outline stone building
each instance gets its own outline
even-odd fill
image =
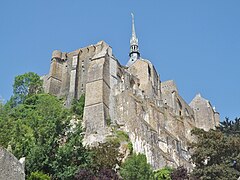
[[[51,65],[49,74],[43,77],[45,92],[66,98],[66,106],[70,105],[73,99],[78,99],[85,93],[85,103],[83,123],[86,129],[85,142],[89,144],[102,141],[111,133],[110,125],[116,125],[126,132],[127,132],[133,145],[133,151],[146,154],[148,162],[156,169],[160,168],[166,165],[175,167],[181,165],[191,168],[193,167],[189,161],[190,154],[187,147],[188,142],[193,140],[191,133],[191,129],[195,127],[202,128],[206,130],[213,129],[219,124],[219,113],[211,106],[210,102],[198,95],[193,100],[190,104],[187,104],[179,94],[176,84],[172,81],[161,82],[160,77],[153,64],[148,59],[143,59],[140,55],[137,38],[134,25],[134,18],[132,14],[132,36],[130,42],[130,47],[129,60],[126,66],[120,64],[113,54],[112,49],[107,43],[101,41],[94,45],[78,49],[72,52],[67,53],[56,50],[52,54]]]

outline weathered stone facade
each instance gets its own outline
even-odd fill
[[[103,41],[95,44],[69,53],[63,53],[59,51],[54,51],[52,57],[51,67],[48,75],[44,76],[44,87],[46,92],[61,97],[66,97],[66,106],[69,106],[74,98],[79,99],[82,94],[85,94],[84,124],[86,128],[86,142],[90,144],[95,142],[104,141],[105,138],[111,131],[106,121],[110,121],[114,125],[119,125],[122,130],[126,131],[129,135],[135,151],[145,153],[149,162],[157,169],[166,165],[176,166],[183,165],[192,168],[188,160],[190,156],[187,147],[187,142],[194,140],[190,132],[192,128],[196,127],[208,130],[218,125],[219,121],[219,115],[212,107],[210,103],[198,94],[189,105],[184,100],[178,93],[177,87],[173,81],[160,82],[160,77],[151,62],[141,58],[137,60],[128,67],[122,66],[112,53],[112,48]]]
[[[6,150],[0,147],[0,180],[24,180],[25,178],[24,166],[21,162],[20,163],[16,157]]]
[[[134,151],[146,154],[148,162],[156,169],[166,166],[175,166],[183,165],[189,168],[193,168],[189,160],[190,154],[188,150],[187,144],[195,139],[191,135],[191,130],[195,127],[202,128],[206,130],[213,129],[219,124],[219,113],[211,106],[210,102],[197,95],[189,105],[184,100],[178,93],[178,89],[173,81],[161,82],[159,75],[151,62],[140,57],[137,39],[133,20],[133,27],[132,37],[130,43],[130,58],[126,66],[121,65],[118,60],[114,57],[111,47],[103,41],[93,45],[68,53],[63,53],[59,51],[54,51],[52,55],[51,66],[49,74],[43,77],[45,92],[53,94],[57,96],[66,98],[66,106],[69,106],[74,98],[79,99],[82,94],[85,94],[84,125],[86,129],[85,138],[86,143],[91,144],[104,140],[111,132],[111,126],[116,126],[128,133],[133,146]]]

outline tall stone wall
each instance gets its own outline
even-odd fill
[[[0,147],[0,180],[25,180],[25,178],[24,165],[19,162],[17,158],[6,150]]]
[[[180,119],[175,117],[171,112],[171,111],[163,107],[160,107],[150,101],[144,101],[140,98],[134,95],[131,90],[127,90],[120,93],[116,96],[116,106],[117,118],[122,125],[122,129],[128,133],[133,144],[133,148],[135,152],[140,153],[146,154],[148,162],[152,165],[154,169],[158,169],[167,166],[171,166],[175,167],[183,165],[191,170],[192,166],[189,162],[189,156],[190,154],[187,149],[187,145],[188,139],[185,137],[191,138],[191,136],[187,130],[188,129],[192,121],[187,122],[187,123]]]
[[[108,128],[109,124],[115,115],[114,114],[113,108],[115,104],[113,88],[116,83],[117,83],[116,79],[117,73],[117,62],[114,58],[112,54],[112,48],[105,44],[100,53],[96,54],[91,60],[89,64],[88,73],[88,77],[86,83],[85,101],[84,116],[83,121],[84,119],[84,125],[86,129],[86,136],[85,140],[90,144],[96,142],[103,141],[107,133],[109,133]]]

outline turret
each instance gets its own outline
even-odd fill
[[[61,59],[62,57],[62,52],[58,50],[54,50],[52,54],[52,59],[56,58],[57,59]]]
[[[48,85],[46,87],[46,92],[49,93],[56,95],[59,95],[60,93],[62,83],[62,79],[63,63],[63,57],[65,60],[66,56],[66,53],[62,53],[62,52],[58,50],[54,50],[56,51],[53,51],[51,61],[51,65],[48,80]]]

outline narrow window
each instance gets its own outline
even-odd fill
[[[148,65],[148,73],[151,78],[151,69]]]

